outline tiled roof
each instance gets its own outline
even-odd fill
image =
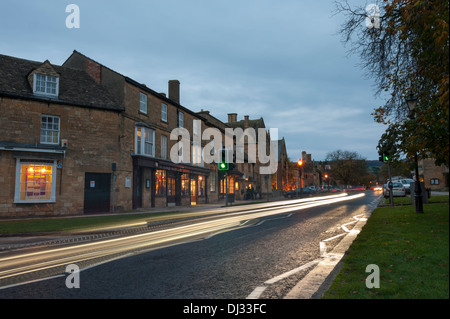
[[[33,90],[28,81],[27,77],[32,71],[42,65],[43,62],[30,61],[0,54],[0,96],[6,96],[29,99],[48,101],[56,103],[80,106],[85,107],[117,111],[121,111],[124,109],[102,86],[98,84],[91,78],[87,72],[66,67],[51,65],[59,75],[59,93],[58,97],[52,97],[40,96],[33,94]]]
[[[252,120],[248,120],[248,127],[253,128],[257,131],[258,128],[266,128],[265,125],[263,118],[259,118],[261,119]],[[241,120],[236,122],[230,122],[226,124],[229,125],[229,126],[235,128],[239,127],[243,129],[245,128],[245,120]]]

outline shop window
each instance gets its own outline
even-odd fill
[[[198,196],[205,196],[205,177],[201,176],[199,176],[198,179]]]
[[[27,162],[29,161],[19,159],[17,163],[16,170],[15,201],[18,203],[43,202],[55,202],[55,197],[56,179],[54,178],[56,173],[55,165],[55,161],[49,161]]]
[[[155,187],[156,187],[155,191],[155,195],[158,196],[162,196],[166,195],[166,171],[162,170],[157,170],[155,173]]]

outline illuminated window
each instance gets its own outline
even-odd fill
[[[228,178],[228,192],[229,194],[233,194],[235,191],[235,181],[234,177],[230,176]],[[225,178],[224,178],[220,180],[220,193],[225,194],[226,192],[226,182]]]
[[[55,161],[30,161],[18,159],[16,170],[15,201],[16,203],[24,202],[22,203],[31,202],[54,202],[55,198],[56,178],[55,180],[56,168]]]
[[[198,179],[198,196],[204,196],[205,194],[205,178],[203,176],[199,176]]]
[[[41,118],[40,142],[44,144],[59,144],[60,122],[60,121],[59,117],[55,116],[47,115],[42,115]]]
[[[58,77],[40,74],[35,73],[34,76],[33,87],[33,91],[35,94],[42,95],[58,96],[59,84],[59,79]]]
[[[228,190],[229,194],[233,194],[235,191],[235,181],[234,177],[230,176],[229,175],[228,186]]]
[[[159,196],[163,196],[166,195],[166,171],[162,170],[157,170],[155,173],[155,185],[156,189],[155,191],[155,195]]]

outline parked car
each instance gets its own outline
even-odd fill
[[[402,197],[406,196],[406,190],[404,186],[399,182],[393,182],[393,184],[392,193],[394,197]],[[389,197],[390,195],[390,193],[389,184],[385,184],[383,190],[383,194],[385,198]]]
[[[367,189],[363,186],[348,186],[348,187],[343,190],[346,191],[363,191]]]
[[[300,197],[298,196],[308,195],[316,193],[316,191],[308,187],[304,187],[306,188],[298,188],[294,190],[283,193],[284,197],[289,198]]]
[[[405,188],[406,194],[410,194],[411,193],[410,186],[411,183],[414,183],[414,180],[412,179],[399,179],[401,180],[397,180],[396,182],[400,182],[403,186]]]

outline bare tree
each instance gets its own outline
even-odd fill
[[[326,161],[331,165],[331,169],[330,176],[334,179],[332,180],[338,181],[345,186],[350,185],[366,184],[367,182],[368,171],[367,164],[366,160],[360,156],[357,152],[338,150],[326,154]]]

